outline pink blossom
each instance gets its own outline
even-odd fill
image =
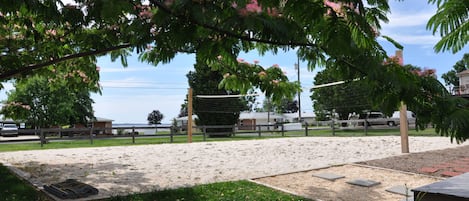
[[[275,64],[271,67],[278,68],[279,68],[279,65],[277,64]]]
[[[31,108],[31,106],[27,105],[22,105],[23,108],[27,110],[30,110]]]
[[[254,60],[255,65],[256,64],[259,64],[259,61],[258,60]]]
[[[139,13],[139,17],[143,19],[151,19],[153,15],[153,13],[149,10],[145,10],[147,9],[143,10]]]
[[[218,60],[222,60],[222,56],[220,55],[218,55],[217,58]]]
[[[238,63],[243,63],[245,61],[243,60],[245,59],[239,58],[237,59]]]
[[[272,17],[278,17],[279,15],[279,13],[277,9],[275,8],[267,8],[267,14]]]
[[[436,75],[436,71],[437,70],[433,69],[424,68],[423,70],[419,69],[412,70],[411,72],[416,75],[423,77],[428,76],[435,77]]]
[[[259,5],[257,1],[258,0],[251,0],[251,2],[250,3],[246,5],[246,8],[247,12],[254,13],[260,13],[262,12],[262,8]]]
[[[246,16],[251,13],[255,13],[258,14],[262,12],[262,7],[258,4],[257,0],[251,0],[244,8],[240,8],[238,9],[238,13],[242,16]],[[232,3],[232,7],[236,9],[238,8],[238,5],[236,3]]]
[[[155,25],[151,25],[153,26],[150,28],[150,33],[153,35],[158,35],[158,29]]]
[[[328,0],[324,0],[324,5],[329,7],[333,9],[335,12],[339,13],[341,9],[342,5],[339,3],[332,2]]]
[[[268,74],[264,71],[262,71],[258,73],[258,76],[260,77],[264,77]]]
[[[328,0],[324,0],[324,4],[326,7],[330,7],[332,10],[332,11],[328,9],[327,13],[328,15],[332,13],[333,10],[336,13],[340,13],[338,14],[342,15],[346,14],[342,11],[343,6],[345,6],[349,8],[354,10],[355,12],[359,13],[359,11],[355,4],[353,3],[344,3],[340,2],[338,3],[332,2]]]
[[[239,15],[243,16],[247,16],[248,14],[247,10],[245,9],[239,9],[238,11]]]
[[[224,77],[225,79],[229,77],[230,75],[230,73],[226,73],[223,75],[223,79]]]
[[[277,85],[279,84],[279,80],[272,80],[272,82],[271,80],[272,84]]]
[[[100,66],[96,66],[96,71],[100,71]]]
[[[49,35],[56,36],[57,33],[56,30],[50,29],[48,30],[46,30],[46,34]]]

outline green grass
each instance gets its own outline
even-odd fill
[[[225,182],[201,185],[190,188],[183,188],[172,190],[166,190],[157,192],[131,195],[119,197],[115,197],[105,200],[108,201],[151,201],[155,200],[160,201],[177,201],[175,200],[184,201],[247,201],[251,200],[256,201],[305,201],[310,200],[304,198],[284,193],[270,188],[247,181],[237,181],[233,182]]]
[[[102,200],[103,201],[177,201],[175,200],[184,201],[239,201],[251,200],[262,201],[262,200],[269,201],[273,200],[284,201],[308,201],[308,199],[278,191],[270,188],[247,181],[235,181],[233,182],[223,182],[169,190],[157,191],[149,193],[132,194],[125,196],[114,197]],[[37,191],[25,181],[21,180],[4,166],[0,165],[0,201],[48,201],[49,199],[43,194]]]
[[[30,142],[10,144],[0,144],[0,152],[13,151],[33,150],[48,149],[74,148],[97,147],[117,146],[136,145],[161,144],[166,143],[170,143],[169,137],[165,138],[153,137],[135,137],[135,143],[133,143],[131,138],[97,139],[93,140],[93,144],[91,144],[90,140],[82,139],[84,140],[59,140],[61,141],[52,140],[45,144],[44,144],[42,148],[39,142]],[[241,140],[260,139],[259,137],[253,136],[236,136],[232,137],[223,137],[211,138],[207,137],[205,141],[226,141]],[[173,143],[187,143],[188,141],[186,136],[175,136]],[[193,142],[202,142],[204,141],[202,136],[193,136]]]
[[[136,145],[142,145],[155,144],[170,143],[170,137],[135,137],[135,143],[133,143],[131,138],[118,138],[94,139],[92,145],[88,139],[78,140],[67,140],[59,141],[53,140],[41,147],[38,142],[34,142],[11,144],[0,144],[0,152],[29,150],[48,149],[74,148],[95,147],[117,146]],[[332,137],[330,136],[341,137],[374,136],[399,136],[400,134],[398,127],[394,129],[375,129],[369,130],[367,134],[362,130],[336,130],[333,135],[331,130],[310,130],[308,133],[308,137]],[[205,141],[224,141],[247,140],[288,137],[305,137],[305,131],[290,131],[285,133],[285,136],[282,136],[281,132],[266,132],[262,133],[260,138],[256,133],[251,135],[241,134],[237,134],[231,137],[206,137]],[[422,131],[409,130],[409,136],[438,136],[433,129],[427,129]],[[187,143],[187,136],[174,136],[174,143]],[[193,142],[204,142],[203,136],[197,135],[193,135]]]
[[[43,194],[37,191],[28,183],[20,179],[14,174],[6,167],[0,164],[0,201],[43,201],[48,200]]]
[[[322,130],[314,131],[310,132],[310,135],[315,136],[321,136],[325,137],[328,136],[347,137],[370,136],[400,136],[400,131],[398,127],[394,128],[390,128],[392,129],[387,128],[381,129],[371,129],[367,131],[367,133],[362,129],[358,130],[346,129],[336,129],[334,135],[332,134],[332,130],[328,129],[329,130]],[[409,129],[408,134],[410,136],[428,136],[426,137],[435,136],[439,136],[435,131],[433,128],[417,131],[414,129]]]

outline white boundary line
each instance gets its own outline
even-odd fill
[[[328,83],[314,86],[310,89],[316,89],[324,87],[332,86],[342,84],[346,82],[344,81],[338,81],[336,82]],[[361,80],[360,78],[356,78],[351,81],[356,81]]]
[[[197,98],[227,98],[236,97],[253,96],[259,96],[259,94],[242,94],[238,95],[196,95]]]

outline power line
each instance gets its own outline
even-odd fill
[[[157,86],[153,87],[149,87],[137,86],[104,86],[104,88],[121,88],[138,89],[163,89],[172,90],[176,89],[187,90],[187,87],[155,87]]]

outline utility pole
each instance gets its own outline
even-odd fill
[[[300,89],[298,91],[298,122],[302,122],[301,119],[301,90],[300,73],[300,68],[299,64],[300,60],[298,55],[297,57],[297,63],[295,64],[295,68],[297,71],[297,79],[300,86]]]

